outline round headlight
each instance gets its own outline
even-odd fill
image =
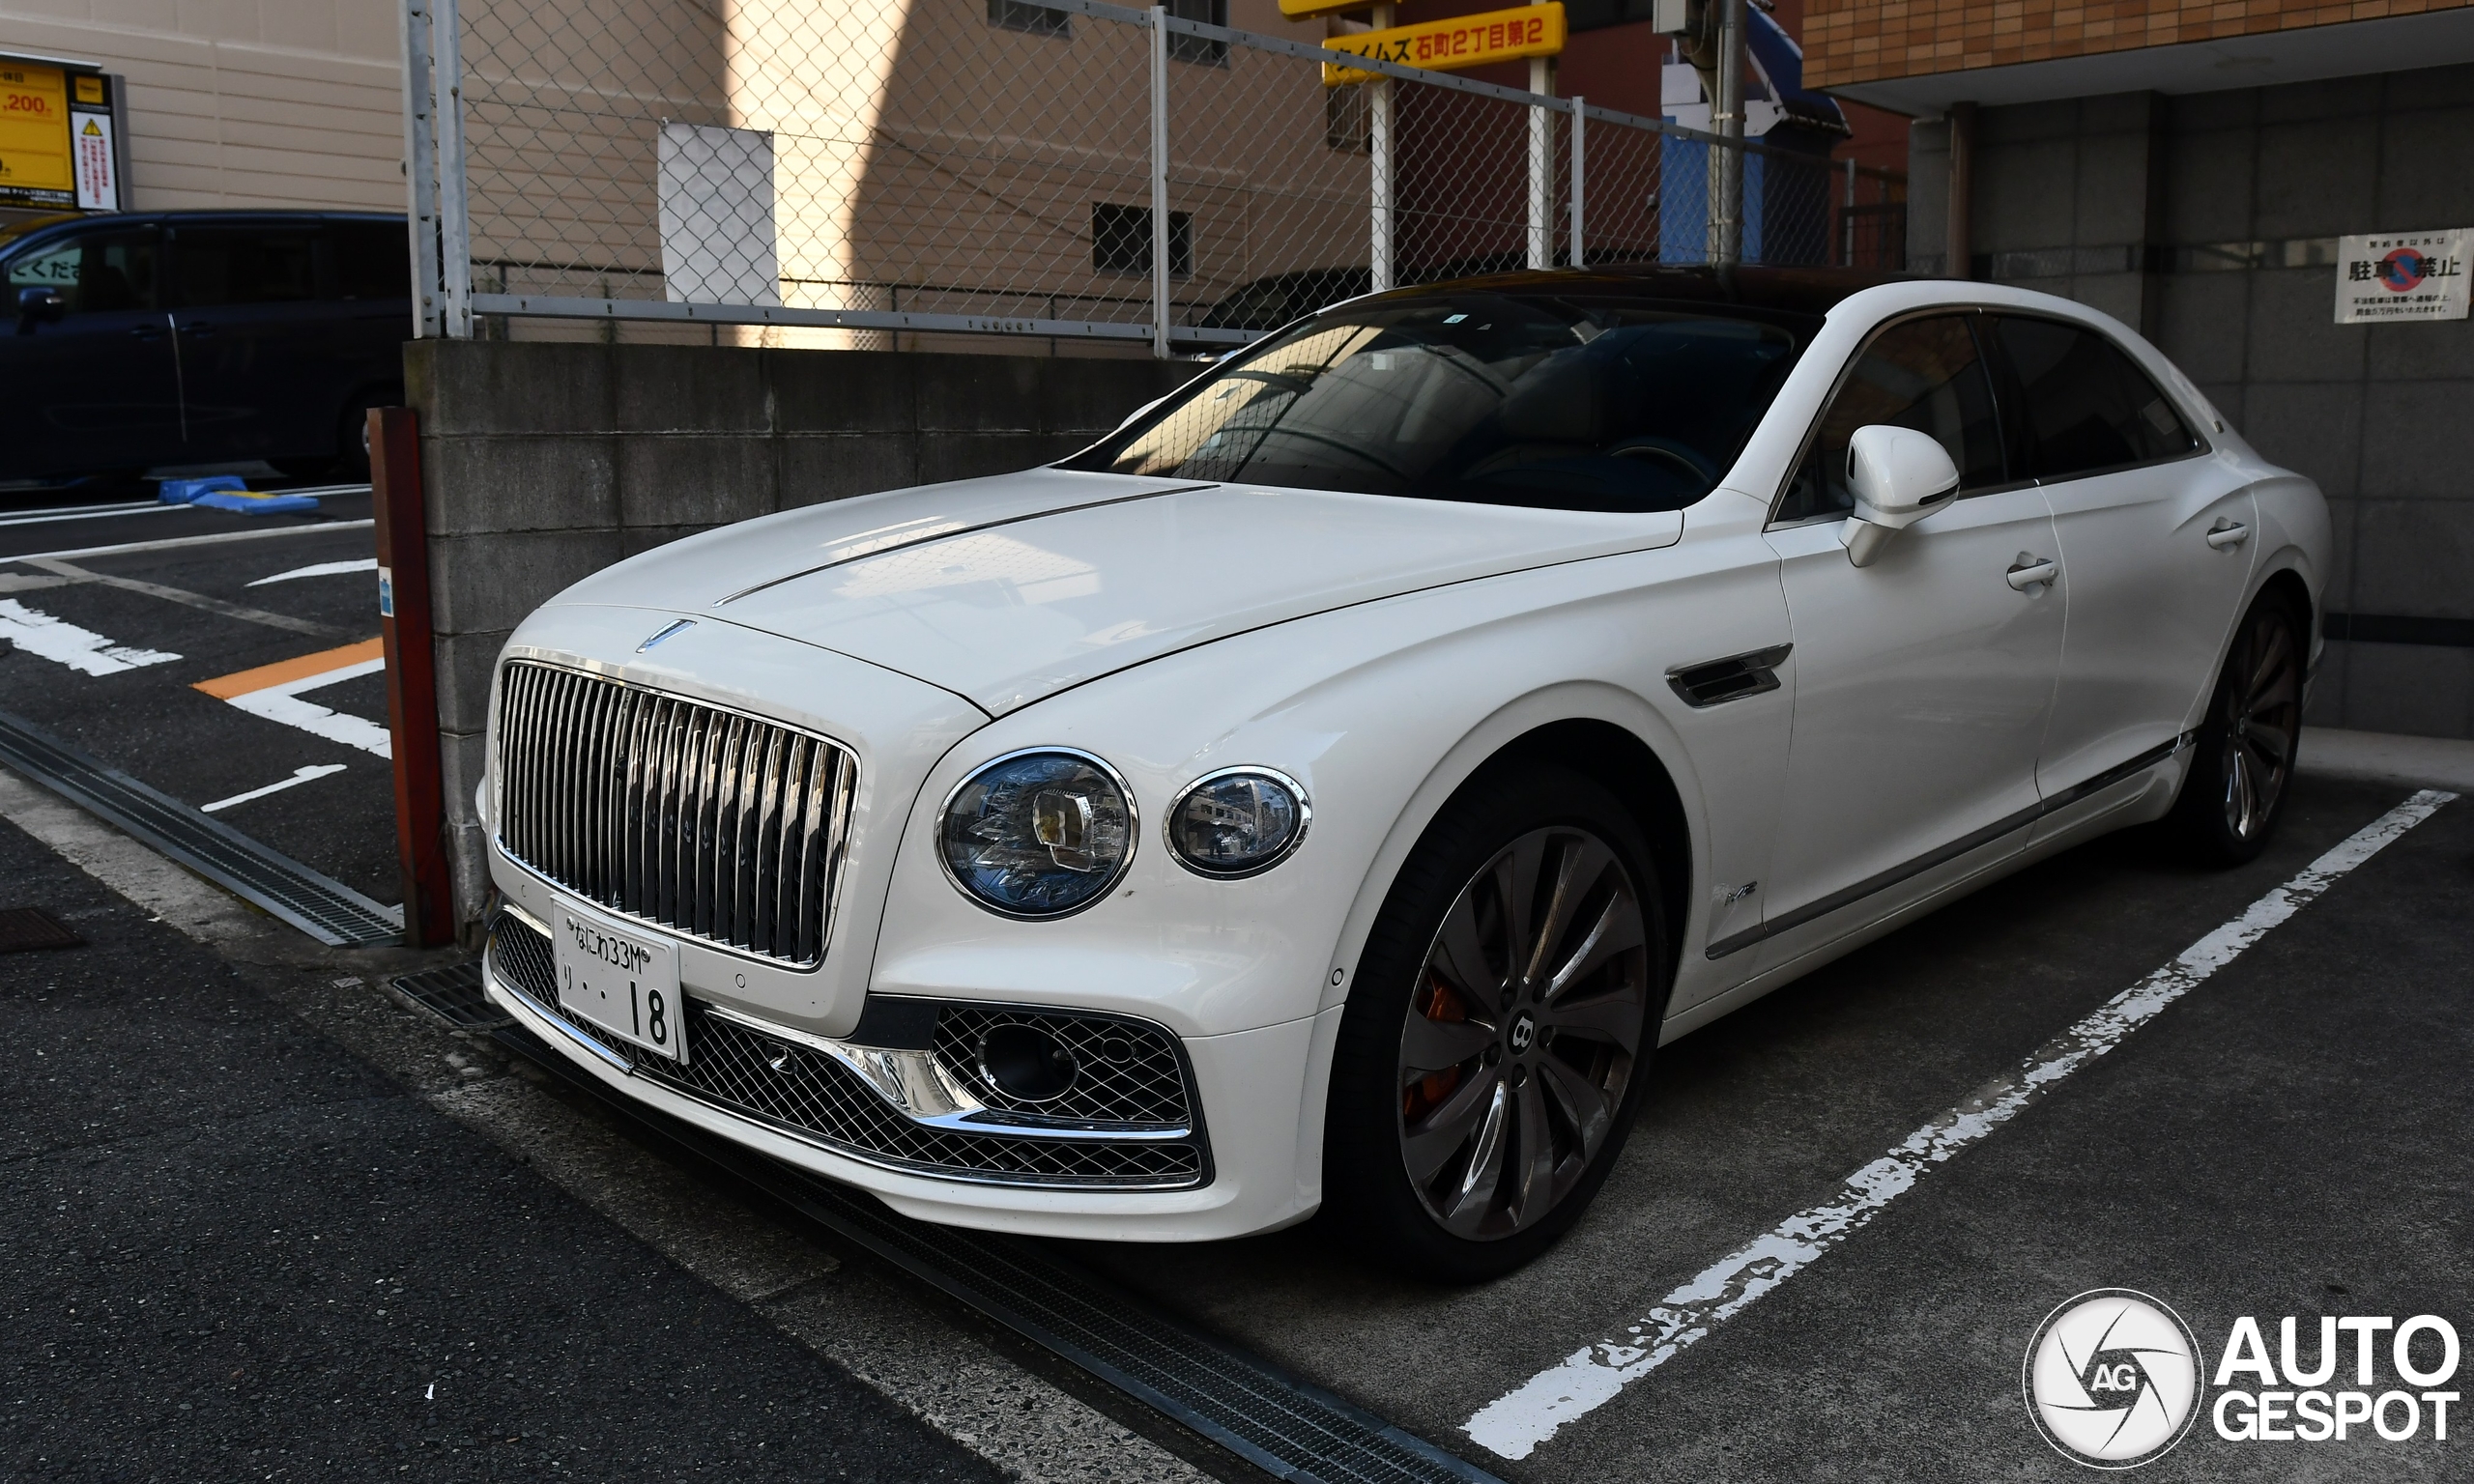
[[[1027,918],[1058,916],[1085,907],[1105,895],[1122,874],[1133,854],[1136,822],[1130,793],[1104,761],[1088,755],[1059,750],[1036,750],[1002,756],[970,776],[946,801],[940,827],[941,855],[949,874],[974,900],[1003,915]]]
[[[1172,804],[1165,820],[1168,844],[1180,863],[1201,874],[1221,878],[1244,877],[1271,869],[1292,852],[1303,839],[1311,814],[1303,788],[1292,779],[1268,769],[1247,766],[1215,773],[1196,781]]]

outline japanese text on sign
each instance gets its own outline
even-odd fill
[[[73,184],[67,125],[68,94],[66,74],[60,69],[0,64],[0,199],[21,204],[68,204]]]
[[[1458,70],[1530,57],[1559,55],[1566,41],[1565,7],[1560,3],[1548,3],[1327,39],[1326,49],[1352,53],[1404,66],[1432,70]],[[1377,74],[1326,62],[1322,79],[1327,86],[1365,82]]]
[[[2425,320],[2463,320],[2469,315],[2466,266],[2468,229],[2345,237],[2340,240],[2335,312],[2336,323],[2345,324]]]

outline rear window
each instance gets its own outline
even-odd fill
[[[1233,359],[1062,468],[1554,509],[1634,512],[1679,509],[1704,497],[1737,457],[1817,325],[1627,301],[1475,292],[1336,309]]]

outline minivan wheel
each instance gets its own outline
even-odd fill
[[[2288,603],[2276,595],[2262,595],[2246,614],[2230,646],[2197,738],[2195,756],[2169,821],[2190,853],[2205,864],[2232,867],[2258,857],[2272,837],[2297,757],[2307,647],[2304,624]]]
[[[390,390],[360,396],[348,405],[339,418],[336,440],[337,454],[334,466],[334,476],[345,482],[361,482],[371,478],[371,453],[367,426],[367,413],[374,408],[401,405],[401,394]]]
[[[1616,1159],[1636,1108],[1666,999],[1665,937],[1648,848],[1628,811],[1597,782],[1558,767],[1481,780],[1446,812],[1405,864],[1372,933],[1340,1026],[1326,1129],[1325,1210],[1371,1260],[1447,1281],[1471,1282],[1516,1269],[1546,1249],[1579,1217]]]

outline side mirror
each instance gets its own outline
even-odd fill
[[[1841,531],[1852,565],[1864,568],[1876,559],[1891,536],[1936,512],[1956,498],[1960,476],[1946,450],[1936,439],[1920,431],[1890,425],[1869,425],[1856,430],[1849,444],[1849,481],[1856,503]]]
[[[65,317],[67,300],[56,289],[41,286],[31,286],[20,289],[16,297],[17,333],[30,334],[37,324],[57,323]]]

